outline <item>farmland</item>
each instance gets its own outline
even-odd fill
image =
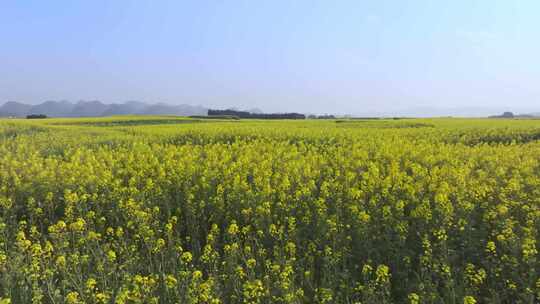
[[[197,119],[171,117],[122,116],[105,118],[26,120],[0,119],[0,303],[385,303],[538,303],[540,297],[540,120],[470,119],[332,120],[284,121]]]

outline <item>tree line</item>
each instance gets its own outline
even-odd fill
[[[220,110],[208,109],[208,116],[229,116],[241,118],[262,119],[304,119],[306,118],[304,114],[294,113],[253,113],[245,111],[229,110]]]

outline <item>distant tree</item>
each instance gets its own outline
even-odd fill
[[[515,115],[511,112],[504,112],[501,116],[501,117],[506,118],[513,118],[514,116]]]
[[[489,118],[513,118],[517,117],[512,113],[514,112],[505,112],[501,115],[497,115],[487,117]]]
[[[333,119],[337,118],[333,115],[330,115],[326,114],[324,115],[320,115],[316,118],[319,119]]]
[[[304,119],[307,117],[303,114],[295,113],[272,113],[268,114],[262,113],[258,114],[256,113],[252,113],[245,111],[241,111],[226,109],[228,110],[218,110],[208,109],[208,116],[233,116],[241,118],[260,119]]]
[[[43,114],[30,114],[25,117],[28,119],[43,119],[47,118],[47,115]]]

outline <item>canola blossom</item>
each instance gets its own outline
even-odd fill
[[[87,119],[0,120],[0,304],[15,303],[375,303],[534,303],[540,302],[540,120],[438,119],[288,121],[224,120],[129,116]]]

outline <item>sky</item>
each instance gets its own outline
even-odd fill
[[[245,109],[254,108],[278,112],[290,111],[339,114],[390,113],[470,108],[540,110],[540,0],[510,1],[506,0],[404,1],[324,0],[192,1],[100,0],[84,1],[0,0],[0,103],[11,100],[35,104],[47,100],[99,100],[108,103],[132,100],[198,105],[219,108],[236,107]]]

